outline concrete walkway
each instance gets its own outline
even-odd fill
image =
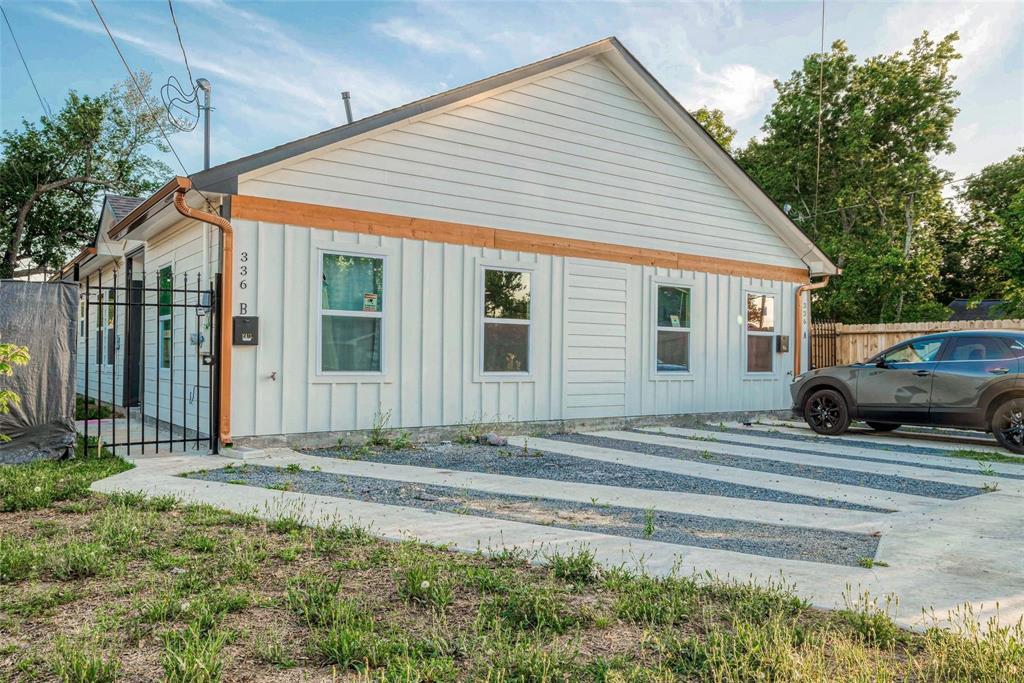
[[[468,552],[515,546],[543,555],[588,546],[605,565],[622,565],[654,574],[708,572],[727,578],[792,584],[796,592],[819,607],[834,608],[865,591],[878,598],[892,593],[898,597],[897,620],[910,627],[927,627],[933,622],[922,620],[922,609],[941,619],[968,602],[981,622],[993,616],[1007,624],[1024,616],[1024,497],[1017,481],[999,478],[1000,490],[954,501],[882,491],[856,486],[660,457],[557,440],[529,438],[529,448],[579,457],[580,467],[609,462],[899,510],[888,514],[676,492],[631,488],[310,456],[286,449],[267,450],[251,464],[274,467],[296,466],[333,474],[382,478],[424,485],[432,484],[565,501],[604,503],[748,521],[877,534],[881,536],[875,559],[890,565],[862,568],[776,558],[723,550],[677,545],[614,535],[324,496],[182,478],[178,474],[240,464],[237,460],[214,456],[180,455],[134,457],[135,468],[93,484],[96,492],[143,491],[152,495],[167,495],[271,519],[290,515],[312,525],[359,524],[384,539],[416,539]],[[888,463],[876,463],[785,451],[769,452],[770,447],[802,445],[806,441],[765,438],[772,443],[735,446],[709,441],[693,442],[693,448],[721,448],[721,452],[750,456],[749,449],[784,462],[809,462],[858,471],[914,471],[910,476],[944,477],[961,484],[975,476]],[[611,432],[606,435],[653,443],[690,444],[685,439],[653,433]],[[843,445],[844,454],[878,457],[895,453]],[[525,440],[513,438],[510,443],[523,448]],[[809,444],[820,450],[828,445]]]

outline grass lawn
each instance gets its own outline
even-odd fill
[[[897,628],[873,600],[853,597],[848,610],[829,612],[812,609],[782,587],[767,589],[699,577],[657,579],[598,569],[588,551],[546,558],[543,566],[532,565],[516,552],[489,558],[410,543],[382,543],[357,527],[305,528],[284,512],[272,521],[135,495],[103,496],[87,493],[89,481],[127,468],[127,464],[107,455],[74,461],[0,468],[0,674],[0,680],[131,681],[304,681],[309,680],[458,681],[993,681],[1024,680],[1024,631],[963,627],[958,633],[936,630],[917,635]]]

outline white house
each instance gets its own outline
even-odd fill
[[[333,441],[332,433],[371,427],[377,415],[390,413],[390,425],[405,428],[452,425],[483,420],[542,421],[786,408],[793,369],[806,367],[808,305],[797,289],[838,270],[617,40],[611,38],[174,181],[121,216],[106,210],[96,246],[64,269],[90,284],[133,266],[147,277],[142,412],[174,423],[177,407],[214,386],[204,417],[219,401],[219,435],[236,443],[283,440]],[[225,316],[217,378],[207,372],[215,344],[210,315],[156,310],[162,282],[207,284],[223,272]],[[176,358],[165,405],[158,414],[146,392]],[[224,218],[222,227],[184,216],[186,205]]]

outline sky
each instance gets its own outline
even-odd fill
[[[213,165],[345,123],[341,91],[350,90],[356,119],[615,34],[685,107],[719,107],[739,133],[740,145],[756,134],[775,96],[773,80],[787,78],[821,43],[821,2],[643,2],[628,0],[596,2],[228,2],[224,0],[174,0],[174,9],[193,76],[207,78],[213,85]],[[904,49],[925,29],[937,37],[958,30],[963,58],[956,65],[959,113],[952,136],[958,151],[937,161],[960,178],[1011,155],[1024,141],[1024,2],[848,2],[825,0],[825,44],[842,38],[860,58]],[[88,0],[2,0],[3,6],[45,105],[57,110],[70,89],[97,95],[128,75]],[[158,87],[172,77],[187,82],[185,65],[166,2],[96,0],[131,68],[149,71]],[[6,25],[0,29],[0,126],[6,130],[39,117],[43,111]],[[202,169],[202,132],[176,133],[171,140],[189,174]]]

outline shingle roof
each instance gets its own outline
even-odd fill
[[[1001,314],[999,309],[1006,301],[998,299],[985,299],[978,302],[976,306],[969,306],[969,299],[954,299],[948,306],[954,312],[949,321],[960,321],[981,320],[979,321],[1005,319],[1010,316]]]
[[[144,202],[144,198],[131,197],[111,194],[106,194],[106,200],[111,210],[115,224],[129,214],[134,209]]]

